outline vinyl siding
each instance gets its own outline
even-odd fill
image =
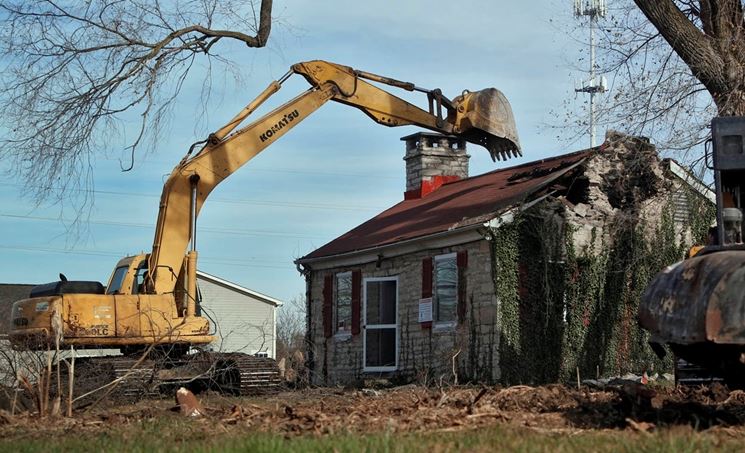
[[[212,345],[212,349],[226,352],[242,352],[250,354],[261,352],[266,352],[269,357],[275,358],[275,306],[259,299],[205,279],[199,277],[198,282],[202,297],[202,306],[203,314],[208,316],[216,325],[213,329],[218,338]]]

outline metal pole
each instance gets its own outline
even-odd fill
[[[581,18],[586,16],[588,18],[590,27],[590,79],[587,85],[583,84],[582,88],[575,89],[576,92],[590,93],[590,111],[589,128],[591,147],[596,147],[596,94],[605,92],[605,87],[601,79],[600,81],[596,80],[596,42],[595,33],[596,23],[600,17],[605,17],[606,13],[605,0],[575,0],[574,5],[574,13],[576,17]]]
[[[590,92],[590,126],[591,148],[596,146],[595,115],[595,89],[596,85],[595,76],[595,24],[596,16],[591,14],[590,19],[590,29],[591,37],[590,50],[591,54],[590,65],[591,65],[590,72],[590,78],[593,89]]]

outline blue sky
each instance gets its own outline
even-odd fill
[[[187,84],[154,153],[138,156],[134,170],[124,173],[119,170],[119,159],[127,156],[116,144],[100,152],[95,161],[95,202],[85,234],[71,239],[61,218],[72,217],[55,206],[35,206],[24,196],[20,180],[0,181],[0,249],[4,255],[0,283],[41,283],[56,280],[59,271],[76,280],[106,281],[119,257],[150,250],[162,182],[191,144],[222,125],[272,81],[283,75],[293,62],[322,59],[441,90],[452,99],[464,89],[498,88],[505,93],[513,108],[525,158],[493,164],[485,149],[470,145],[472,175],[520,162],[586,148],[590,138],[579,143],[560,142],[545,125],[553,121],[551,111],[561,111],[562,101],[575,99],[573,82],[584,77],[568,65],[577,56],[579,36],[570,36],[571,6],[569,1],[508,2],[423,0],[364,2],[275,0],[275,14],[279,18],[265,50],[230,45],[224,52],[239,62],[244,84],[239,86],[216,79],[215,95],[204,118],[197,107],[200,90],[198,80]],[[198,239],[201,270],[285,301],[304,292],[304,282],[291,262],[304,255],[402,199],[405,184],[402,137],[418,130],[414,128],[384,128],[354,109],[331,102],[237,172],[215,190],[200,214]],[[273,107],[305,90],[308,84],[296,75],[269,104]],[[426,107],[426,98],[400,93],[406,98]]]

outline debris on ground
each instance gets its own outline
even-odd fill
[[[745,437],[745,391],[729,391],[723,386],[691,388],[667,386],[655,387],[635,383],[607,390],[570,387],[562,385],[495,387],[480,386],[436,388],[409,386],[371,391],[334,388],[318,388],[279,393],[270,396],[237,398],[209,394],[200,402],[191,394],[193,401],[178,400],[181,412],[191,416],[188,406],[203,415],[201,423],[193,428],[237,433],[258,432],[282,433],[286,436],[354,433],[455,431],[497,425],[517,426],[541,432],[572,433],[593,430],[625,430],[644,433],[665,428],[687,426],[697,430],[724,429]],[[32,414],[4,418],[0,426],[0,436],[11,437],[30,432],[46,436],[63,435],[68,429],[113,429],[117,426],[160,417],[168,417],[170,404],[167,400],[147,400],[132,404],[98,409],[61,422],[40,427]]]

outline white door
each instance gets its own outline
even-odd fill
[[[363,324],[364,332],[363,337],[364,341],[363,348],[363,370],[371,372],[396,371],[398,364],[398,348],[399,336],[397,320],[398,316],[397,310],[398,306],[398,277],[384,277],[382,278],[368,278],[364,280],[364,291]]]

